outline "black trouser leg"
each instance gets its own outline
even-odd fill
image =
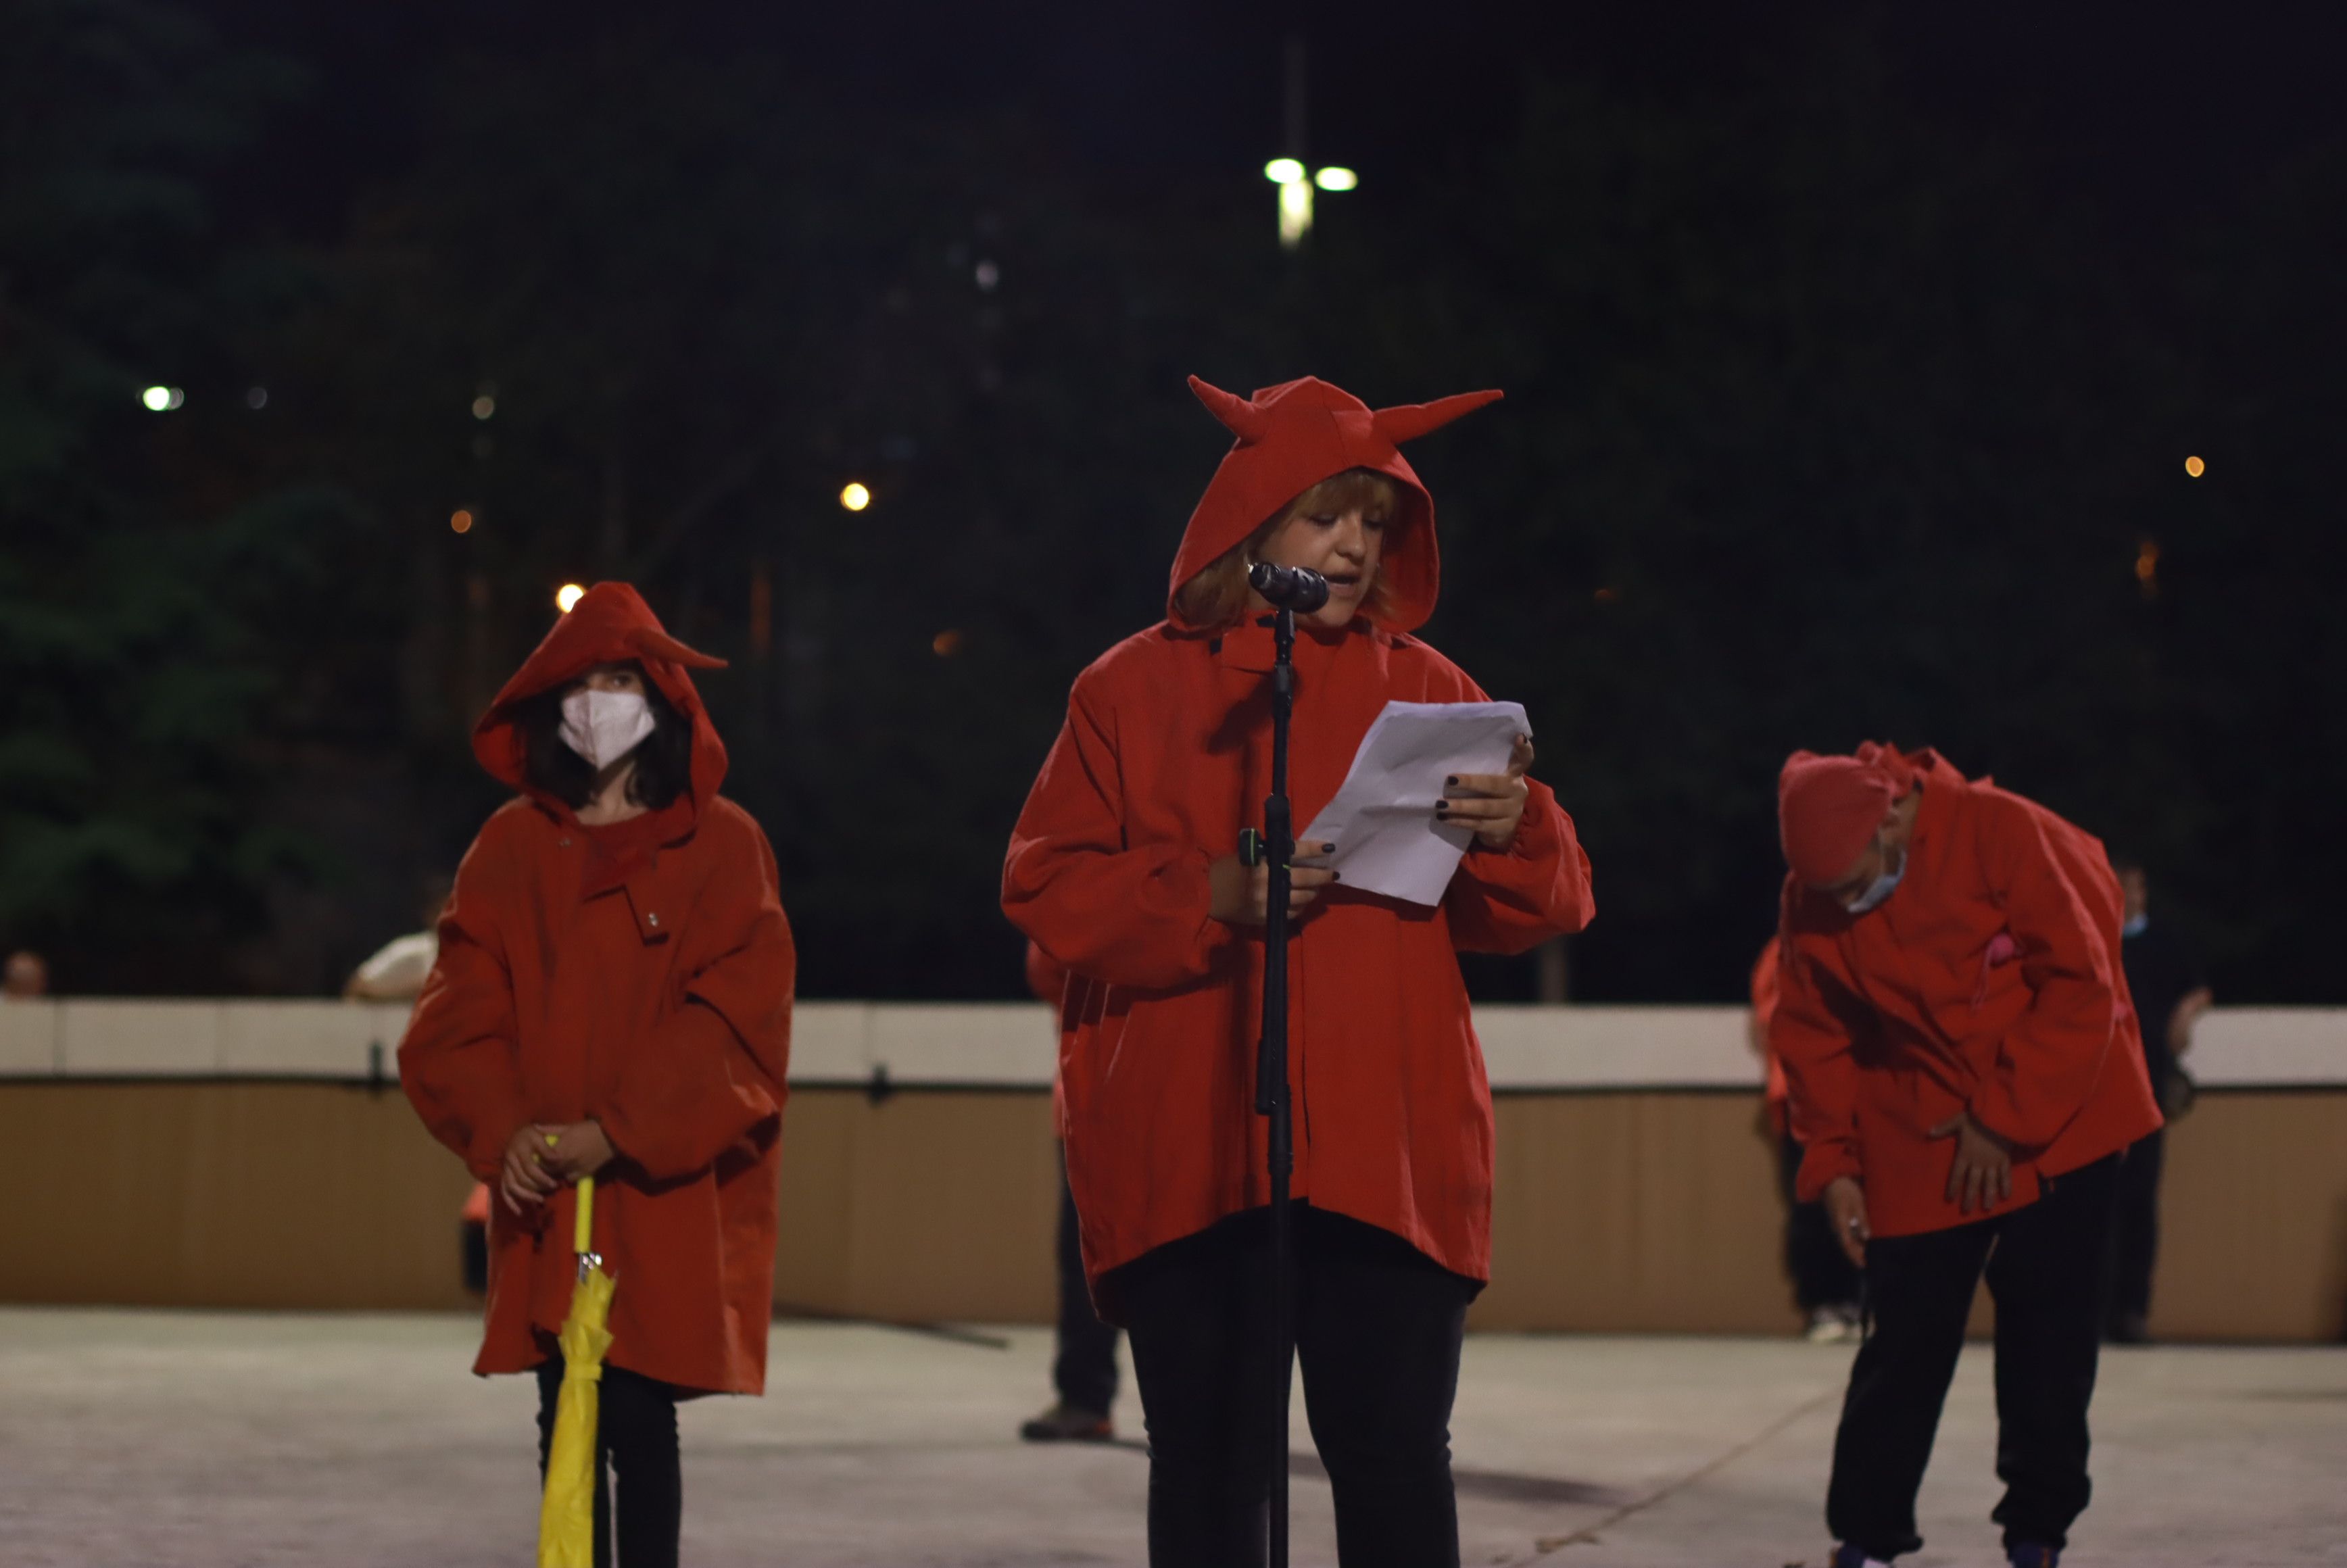
[[[2110,1324],[2114,1327],[2129,1316],[2139,1319],[2148,1317],[2157,1244],[2157,1194],[2164,1160],[2165,1129],[2152,1132],[2127,1151],[2116,1177],[2116,1209],[2112,1229],[2112,1276]]]
[[[1147,1514],[1151,1568],[1255,1568],[1266,1561],[1269,1467],[1284,1444],[1284,1434],[1273,1433],[1276,1365],[1272,1351],[1266,1227],[1258,1210],[1154,1250],[1116,1271],[1115,1293],[1123,1311],[1152,1451]]]
[[[1840,1245],[1822,1203],[1800,1204],[1796,1195],[1798,1173],[1804,1155],[1800,1144],[1788,1133],[1779,1141],[1780,1189],[1788,1208],[1785,1245],[1786,1266],[1794,1285],[1798,1306],[1806,1314],[1823,1307],[1856,1305],[1860,1295],[1858,1272]]]
[[[675,1417],[675,1387],[607,1365],[600,1385],[594,1482],[594,1562],[597,1568],[610,1568],[613,1531],[611,1475],[618,1479],[617,1533],[620,1568],[674,1568],[678,1561],[682,1501],[681,1460]],[[565,1365],[559,1355],[538,1367],[540,1485],[544,1483]]]
[[[1865,1278],[1874,1327],[1857,1355],[1836,1440],[1826,1517],[1833,1537],[1885,1561],[1922,1544],[1915,1525],[1915,1501],[1932,1448],[1948,1387],[1960,1355],[1972,1301],[1994,1234],[1994,1221],[1917,1235],[1875,1239],[1868,1244]]]
[[[1054,1381],[1060,1401],[1077,1409],[1106,1415],[1113,1407],[1118,1378],[1115,1350],[1118,1330],[1100,1320],[1089,1295],[1081,1261],[1078,1213],[1063,1171],[1062,1199],[1058,1232],[1059,1300]]]
[[[1305,1265],[1298,1302],[1298,1343],[1310,1427],[1332,1484],[1339,1563],[1345,1568],[1457,1568],[1460,1553],[1449,1440],[1467,1307],[1480,1287],[1434,1264],[1396,1235],[1340,1215],[1306,1210]]]
[[[2008,1490],[1992,1517],[2003,1526],[2007,1546],[2026,1542],[2059,1548],[2090,1498],[2088,1411],[2096,1375],[2105,1286],[2105,1249],[2121,1160],[2112,1156],[2048,1183],[2041,1200],[2006,1219],[1985,1276],[1997,1306],[1995,1387],[2000,1424],[1997,1472]]]
[[[1396,1235],[1297,1205],[1297,1333],[1309,1420],[1333,1486],[1342,1568],[1445,1568],[1458,1562],[1456,1508],[1449,1465],[1448,1424],[1456,1385],[1465,1310],[1479,1286],[1430,1263]],[[1149,1531],[1152,1568],[1250,1568],[1264,1562],[1269,1466],[1284,1450],[1285,1434],[1275,1431],[1278,1373],[1271,1345],[1267,1222],[1259,1209],[1153,1252],[1118,1271],[1112,1286],[1124,1312],[1152,1448]]]

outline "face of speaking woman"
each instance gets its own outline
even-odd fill
[[[1303,568],[1318,573],[1329,582],[1328,601],[1304,620],[1326,629],[1340,629],[1349,624],[1362,610],[1376,581],[1391,508],[1389,498],[1332,507],[1298,508],[1276,526],[1254,553],[1255,559],[1286,568]],[[1258,596],[1249,594],[1251,605],[1259,613],[1271,608]]]

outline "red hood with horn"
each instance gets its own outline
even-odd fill
[[[688,668],[723,669],[726,661],[700,652],[670,635],[636,589],[625,582],[601,582],[589,589],[555,625],[502,689],[474,729],[473,746],[477,758],[492,776],[567,816],[570,809],[529,789],[526,778],[526,746],[513,710],[522,701],[574,682],[599,664],[636,661],[654,685],[692,728],[691,804],[696,812],[716,797],[727,770],[727,753],[687,671]]]
[[[1188,383],[1203,403],[1236,437],[1190,519],[1171,573],[1168,615],[1174,624],[1192,630],[1170,602],[1184,584],[1245,539],[1305,489],[1350,469],[1364,468],[1388,476],[1401,487],[1405,499],[1401,528],[1392,534],[1379,570],[1389,589],[1387,630],[1411,631],[1431,616],[1440,590],[1440,567],[1431,497],[1399,450],[1399,445],[1503,395],[1498,389],[1467,393],[1429,403],[1372,410],[1358,398],[1327,382],[1308,376],[1259,390],[1246,400],[1193,376]]]

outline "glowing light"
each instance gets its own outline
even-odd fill
[[[1351,191],[1358,187],[1358,177],[1355,171],[1347,168],[1333,166],[1318,169],[1313,176],[1314,183],[1321,190],[1333,192]]]
[[[140,401],[147,409],[158,413],[179,409],[184,403],[183,390],[174,386],[154,385],[144,389],[140,395]]]
[[[577,583],[566,583],[557,591],[556,602],[559,610],[565,614],[569,613],[585,595],[586,589]]]
[[[1291,158],[1281,158],[1271,160],[1266,164],[1264,172],[1266,178],[1276,183],[1285,186],[1303,180],[1306,177],[1305,167],[1300,160]]]
[[[249,388],[245,399],[249,408],[256,411],[265,408],[269,400],[269,395],[266,387],[255,385]]]
[[[2155,540],[2146,538],[2140,543],[2134,568],[2142,595],[2147,600],[2156,599],[2158,593],[2157,569],[2161,548]]]
[[[460,535],[466,533],[474,527],[475,518],[469,509],[460,508],[453,512],[449,520],[449,526],[453,531]]]
[[[2197,478],[2204,474],[2206,467],[2205,461],[2199,456],[2195,455],[2187,457],[2183,466],[2188,477]]]
[[[478,421],[487,421],[494,415],[497,406],[494,395],[484,394],[476,397],[470,405],[471,415]]]
[[[999,264],[990,260],[981,260],[976,265],[974,272],[976,284],[981,292],[991,292],[999,283],[1000,271]]]
[[[933,638],[931,646],[934,653],[940,658],[950,658],[958,653],[964,645],[964,635],[958,630],[949,629],[939,632]]]
[[[867,487],[860,482],[850,482],[839,493],[839,503],[844,508],[853,512],[860,512],[868,507],[872,500],[872,493]]]
[[[1279,189],[1278,230],[1280,242],[1284,248],[1292,249],[1299,244],[1311,227],[1313,220],[1313,186],[1301,179],[1283,184]]]

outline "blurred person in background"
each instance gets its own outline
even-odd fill
[[[538,1389],[541,1479],[565,1368],[558,1338],[579,1274],[573,1243],[578,1181],[596,1177],[592,1246],[616,1280],[597,1430],[595,1563],[608,1565],[614,1536],[624,1568],[662,1568],[677,1563],[682,1497],[676,1405],[703,1393],[761,1393],[771,1312],[781,1135],[794,962],[770,847],[753,819],[718,794],[727,755],[687,671],[721,664],[670,637],[631,587],[603,582],[578,600],[501,692],[474,732],[477,758],[518,795],[491,816],[463,860],[440,930],[440,952],[400,1049],[401,1084],[428,1128],[492,1186],[489,1284],[477,1374],[535,1373]]]
[[[420,929],[392,938],[356,968],[345,984],[343,994],[345,999],[376,1001],[413,1001],[421,992],[438,954],[438,923],[453,888],[455,879],[442,872],[425,879]]]
[[[1837,1437],[1827,1507],[1835,1568],[1862,1568],[1921,1548],[1914,1509],[1977,1286],[1984,1276],[1995,1304],[1996,1471],[2007,1489],[1994,1513],[2013,1568],[2053,1568],[2090,1495],[2088,1418],[2106,1306],[2107,1244],[2123,1152],[2159,1124],[2119,956],[2122,895],[2097,841],[2038,804],[1962,774],[1935,754],[1868,743],[1852,755],[1793,754],[1779,774],[1779,824],[1788,866],[1780,924],[1779,995],[1769,1039],[1787,1072],[1792,1130],[1805,1150],[1799,1195],[1823,1199],[1838,1236],[1864,1275],[1871,1328],[1856,1356]]]
[[[2193,1086],[2179,1060],[2191,1047],[2194,1027],[2213,1004],[2213,994],[2194,955],[2172,926],[2150,920],[2147,871],[2138,860],[2124,856],[2112,857],[2124,900],[2122,955],[2129,989],[2137,1015],[2147,1070],[2156,1096],[2170,1121],[2189,1108]],[[2106,1337],[2120,1345],[2147,1343],[2158,1235],[2158,1192],[2164,1167],[2165,1127],[2150,1132],[2129,1150],[2122,1167],[2113,1232],[2111,1299]]]
[[[346,982],[343,994],[345,1000],[382,1002],[412,1002],[420,995],[438,956],[438,924],[454,888],[454,877],[438,872],[425,879],[421,907],[422,928],[391,939],[360,965]],[[486,1292],[487,1276],[487,1227],[489,1216],[489,1194],[487,1184],[477,1182],[459,1209],[459,1275],[465,1289],[477,1295]]]
[[[1778,1002],[1779,943],[1773,936],[1763,948],[1751,972],[1747,1038],[1752,1049],[1766,1063],[1765,1114],[1787,1210],[1783,1259],[1811,1343],[1853,1343],[1861,1337],[1860,1283],[1859,1270],[1839,1243],[1821,1203],[1799,1201],[1796,1191],[1803,1150],[1790,1131],[1785,1069],[1768,1047],[1768,1026]]]
[[[0,998],[22,1000],[37,999],[46,996],[50,979],[46,961],[38,954],[27,949],[20,949],[11,953],[5,961],[5,969],[0,969]]]
[[[1061,1149],[1062,1196],[1057,1232],[1058,1309],[1053,1374],[1055,1404],[1020,1426],[1020,1436],[1027,1441],[1111,1441],[1115,1438],[1112,1416],[1119,1377],[1116,1355],[1119,1330],[1102,1320],[1094,1307],[1082,1267],[1080,1224]],[[1053,1006],[1055,1023],[1066,987],[1066,973],[1038,944],[1028,943],[1025,973],[1033,994]],[[1054,1128],[1063,1125],[1064,1108],[1054,1072]]]

